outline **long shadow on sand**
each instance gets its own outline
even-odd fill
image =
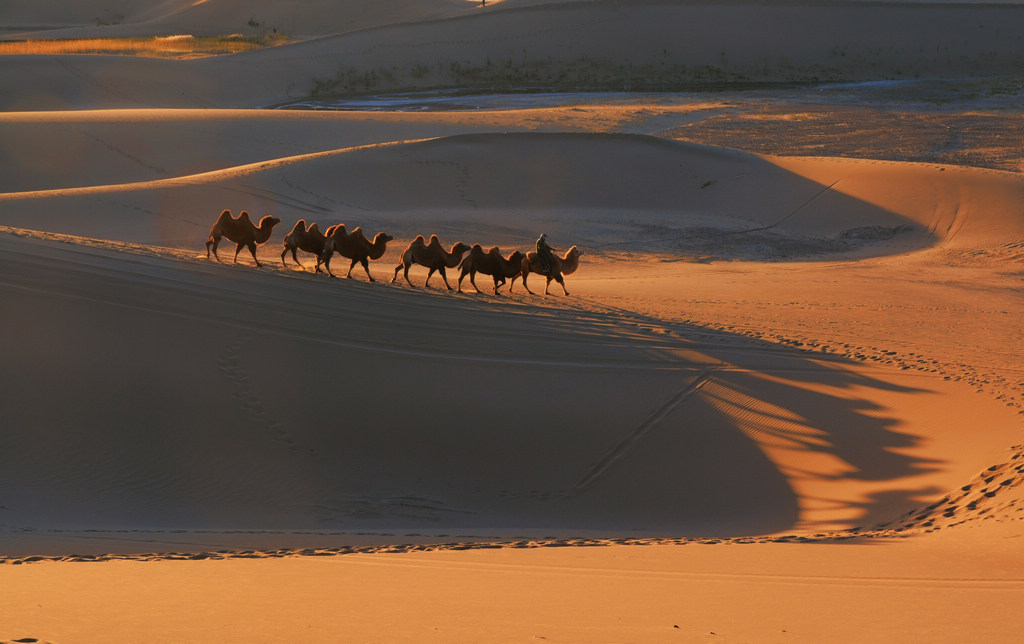
[[[670,326],[565,300],[480,300],[356,282],[326,283],[306,275],[261,272],[44,244],[26,250],[9,238],[3,262],[5,362],[22,366],[5,372],[5,411],[9,430],[0,462],[5,524],[46,530],[150,528],[219,530],[218,543],[231,543],[230,530],[427,533],[474,530],[514,534],[635,536],[738,535],[771,533],[799,525],[810,501],[799,490],[802,479],[876,481],[905,491],[883,505],[864,494],[812,500],[831,505],[838,525],[855,525],[935,490],[914,478],[942,466],[901,451],[922,439],[874,400],[930,395],[883,373],[869,374],[851,362],[692,326]],[[46,349],[15,341],[18,329],[33,329],[47,337]]]
[[[343,542],[356,533],[390,531],[410,535],[470,530],[504,534],[707,536],[765,534],[807,525],[849,527],[889,517],[937,491],[926,475],[945,466],[911,454],[922,434],[897,418],[894,401],[935,395],[897,376],[832,357],[693,326],[671,324],[571,300],[457,298],[362,282],[331,282],[276,268],[260,271],[199,261],[6,237],[0,261],[5,314],[0,320],[0,356],[13,366],[0,375],[7,434],[0,458],[1,522],[47,530],[117,529],[212,530],[228,545],[231,530],[322,531]],[[473,208],[449,211],[448,226],[497,231],[479,220],[487,207],[568,209],[564,225],[594,231],[593,211],[629,236],[667,222],[682,235],[696,223],[729,232],[811,227],[819,238],[849,230],[849,219],[822,222],[829,212],[858,213],[858,221],[895,228],[907,223],[900,217],[737,152],[628,136],[488,135],[460,137],[341,155],[250,174],[215,186],[271,195],[312,186],[326,211],[342,199],[365,212],[444,209],[471,200]],[[132,218],[148,203],[205,198],[207,186],[196,184],[131,195]],[[73,198],[53,200],[64,210],[103,213],[105,229],[116,230],[117,213]],[[173,239],[195,232],[194,222],[162,216],[159,232]],[[39,202],[39,226],[77,235],[78,219],[52,220]],[[741,213],[741,190],[757,191],[772,208]],[[416,172],[421,190],[380,190],[380,176],[397,185]],[[606,190],[627,169],[639,182],[634,191]],[[405,238],[425,223],[394,220],[396,237]],[[628,202],[632,217],[652,213],[638,224],[608,214]],[[933,244],[931,233],[918,229],[913,244]],[[148,237],[118,240],[142,245],[163,241]],[[869,490],[842,485],[849,481],[877,484]],[[661,172],[666,164],[679,168],[675,180]],[[502,145],[517,145],[516,155],[502,155]],[[21,340],[25,329],[46,343]]]

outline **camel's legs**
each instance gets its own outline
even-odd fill
[[[394,276],[392,283],[396,281],[400,270],[404,269],[404,276],[405,280],[410,287],[415,287],[409,278],[409,271],[411,264],[406,262],[403,257],[402,263],[396,266]]]
[[[351,273],[353,269],[357,262],[362,265],[370,283],[375,281],[370,274],[368,268],[368,259],[364,258],[359,259],[353,259],[349,269],[347,277],[351,277]]]
[[[475,282],[475,271],[470,271],[470,281],[474,288],[477,293],[481,293],[478,287]],[[461,278],[460,280],[460,286],[461,284]]]
[[[447,280],[445,267],[438,267],[438,271],[441,276],[443,280],[445,285],[449,291],[453,290]]]
[[[437,269],[433,268],[429,268],[428,274],[424,284],[424,287],[429,287],[429,281],[432,276]]]
[[[257,268],[262,267],[258,260],[256,256],[256,244],[253,242],[249,242],[251,243],[245,244],[248,248],[252,256]],[[236,249],[235,259],[237,260],[238,249]],[[243,245],[239,245],[239,249],[240,247]]]
[[[211,244],[214,258],[218,261],[220,261],[216,251],[220,241],[220,237],[215,237],[211,236],[206,243],[208,255],[208,260],[210,256]]]
[[[293,248],[286,248],[282,253],[282,264],[287,265],[285,260],[287,251],[290,250],[294,261],[298,265],[304,269],[304,265],[297,259],[297,255],[296,248],[292,247]]]
[[[523,280],[523,285],[527,292],[532,295],[534,294],[529,288],[527,282],[527,273],[524,271],[522,276]]]
[[[233,262],[237,264],[237,257],[240,251],[245,245],[244,243],[237,243],[236,246],[236,250],[234,254]]]
[[[547,277],[547,281],[545,291],[545,295],[549,294],[548,293],[548,288],[553,278],[563,289],[564,295],[569,295],[564,283],[564,279],[560,273],[558,273],[553,276]]]

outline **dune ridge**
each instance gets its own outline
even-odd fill
[[[428,225],[450,239],[481,225],[488,228],[489,244],[529,244],[533,233],[524,226],[493,225],[506,212],[513,222],[522,208],[532,209],[553,232],[573,226],[580,241],[610,254],[640,244],[653,253],[691,252],[696,257],[755,257],[768,248],[780,258],[851,252],[906,252],[940,243],[951,247],[953,236],[967,220],[966,208],[956,217],[939,203],[921,209],[921,199],[943,181],[946,166],[899,166],[866,161],[778,162],[736,151],[628,134],[511,133],[462,135],[413,141],[392,141],[265,160],[196,174],[127,184],[2,193],[9,225],[88,236],[88,227],[97,223],[62,216],[99,199],[116,207],[105,209],[104,220],[121,228],[113,233],[119,240],[188,247],[208,228],[209,203],[216,199],[257,216],[270,212],[292,219],[318,219],[324,227],[338,223],[388,228],[391,234],[410,239]],[[1015,176],[996,173],[970,180],[973,208],[1000,207],[1020,197],[1021,183]],[[1019,224],[1010,215],[987,226],[985,240],[1013,236]],[[877,190],[876,186],[898,167],[904,182],[902,192]],[[135,215],[141,203],[158,216],[159,228]],[[632,226],[627,213],[644,213]],[[858,196],[866,190],[872,205]],[[234,194],[249,195],[240,204]],[[160,204],[174,203],[173,211]]]

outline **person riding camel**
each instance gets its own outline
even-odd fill
[[[553,265],[553,253],[555,249],[550,246],[546,240],[547,236],[545,232],[536,240],[536,248],[539,259],[541,263],[542,272],[545,274],[550,273]]]

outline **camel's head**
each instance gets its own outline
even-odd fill
[[[262,229],[265,227],[268,229],[272,229],[275,226],[281,222],[281,219],[276,217],[272,215],[266,215],[261,219],[258,227]]]
[[[582,255],[583,251],[579,249],[578,248],[578,247],[574,245],[570,248],[568,252],[569,256],[572,256],[577,257]]]
[[[378,232],[374,239],[374,243],[380,242],[385,243],[392,241],[394,237],[386,233],[382,232]]]
[[[462,242],[457,242],[453,247],[452,254],[464,253],[470,250],[471,248],[470,246]]]

